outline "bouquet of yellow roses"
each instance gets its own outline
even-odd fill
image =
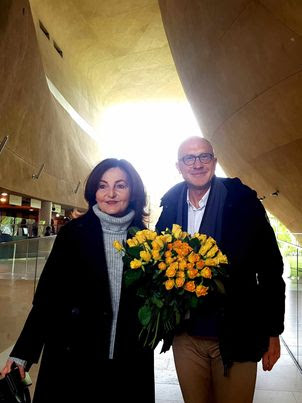
[[[189,310],[197,308],[211,292],[224,293],[223,279],[226,275],[225,264],[227,264],[227,258],[219,249],[214,239],[203,234],[196,233],[192,236],[183,231],[179,225],[174,224],[172,230],[167,229],[159,235],[154,231],[131,228],[129,233],[134,236],[121,245],[118,241],[114,241],[114,247],[123,254],[123,260],[126,267],[124,280],[127,287],[135,286],[137,295],[142,298],[142,305],[138,312],[138,317],[142,327],[140,337],[144,337],[144,344],[155,348],[159,342],[174,331]]]

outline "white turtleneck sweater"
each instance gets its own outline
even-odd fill
[[[109,215],[99,210],[98,206],[96,203],[93,207],[94,212],[100,220],[102,228],[105,254],[108,271],[109,282],[113,316],[111,331],[110,344],[109,358],[113,359],[115,341],[117,320],[118,316],[120,299],[123,269],[123,263],[121,254],[113,248],[113,242],[117,239],[121,244],[123,240],[126,240],[127,235],[127,231],[134,217],[135,213],[132,209],[126,216],[118,217]]]

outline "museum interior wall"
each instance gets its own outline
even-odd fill
[[[29,4],[28,0],[3,0],[0,5],[0,142],[8,135],[8,140],[0,155],[0,186],[10,191],[25,194],[43,200],[47,200],[72,206],[86,208],[86,203],[83,198],[83,183],[94,164],[102,159],[98,143],[86,134],[73,120],[51,94],[48,87],[37,41]],[[32,175],[38,173],[43,164],[45,165],[38,179],[33,179]],[[80,180],[80,185],[75,193]]]
[[[1,4],[0,75],[0,139],[9,134],[9,139],[1,154],[0,186],[47,200],[78,206],[84,206],[82,185],[90,168],[103,157],[97,143],[78,127],[50,93],[45,80],[45,74],[76,111],[96,130],[107,107],[124,102],[168,99],[189,100],[204,136],[212,141],[222,167],[229,176],[238,176],[247,184],[256,190],[265,207],[293,232],[302,232],[301,192],[302,154],[301,128],[302,124],[302,38],[302,5],[301,1],[249,0],[189,0],[118,0],[100,2],[96,0],[57,0],[45,1],[29,0],[3,0]],[[32,174],[38,172],[43,163],[45,167],[39,180],[32,179]],[[80,180],[81,186],[77,194],[72,193]]]
[[[302,189],[302,57],[302,3],[298,1],[288,1],[262,0],[256,1],[242,0],[215,1],[211,0],[159,0],[160,7],[166,32],[176,66],[186,94],[190,102],[205,137],[213,143],[221,164],[228,176],[238,176],[247,184],[256,190],[265,207],[289,228],[293,232],[302,232],[302,213],[301,209]]]

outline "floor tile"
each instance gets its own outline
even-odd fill
[[[264,390],[256,390],[255,393],[253,403],[267,403],[269,402],[274,403],[297,403],[293,393],[291,392],[282,391]]]

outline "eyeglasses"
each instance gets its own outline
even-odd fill
[[[186,155],[180,159],[185,165],[190,166],[194,165],[197,159],[199,159],[200,163],[204,164],[208,164],[209,163],[214,159],[214,155],[211,153],[201,153],[201,154],[197,156],[193,155]]]

